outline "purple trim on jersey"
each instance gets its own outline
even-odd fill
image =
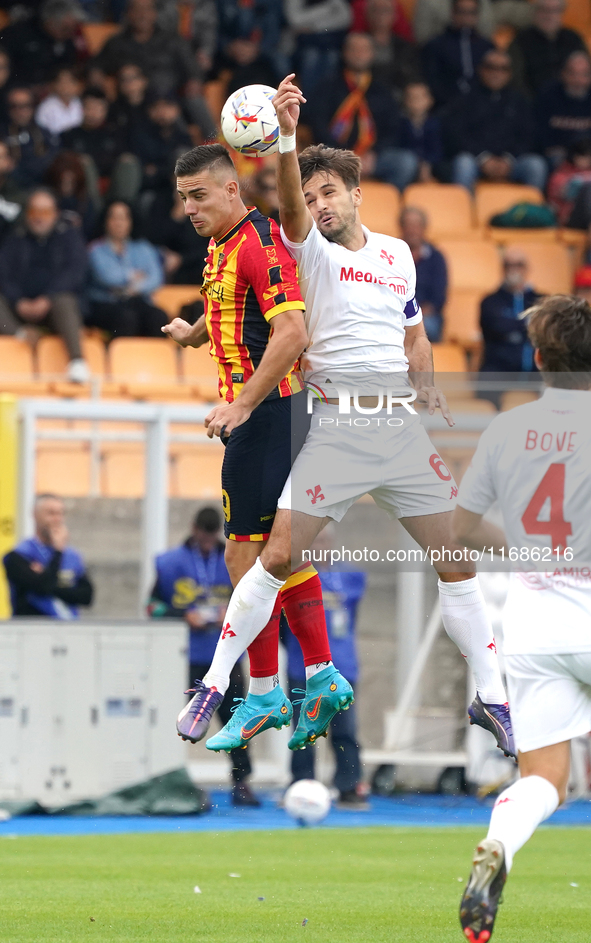
[[[413,296],[413,299],[409,300],[405,306],[404,310],[405,318],[409,319],[413,318],[419,314],[420,310],[415,298]]]

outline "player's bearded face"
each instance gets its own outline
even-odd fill
[[[330,241],[341,243],[354,231],[356,220],[356,205],[354,201],[354,191],[349,190],[340,177],[324,174],[316,174],[304,184],[304,192],[307,205],[321,233]]]

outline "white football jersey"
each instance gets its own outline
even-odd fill
[[[508,547],[519,555],[511,581],[504,617],[504,650],[506,654],[573,653],[591,651],[591,391],[548,388],[537,402],[518,407],[496,417],[481,437],[472,462],[460,485],[457,504],[474,513],[485,514],[496,500],[502,515]]]
[[[417,324],[422,320],[422,313],[415,300],[416,271],[410,248],[403,240],[371,232],[362,226],[367,241],[361,250],[352,251],[325,238],[314,223],[305,241],[299,244],[290,242],[281,228],[283,242],[298,263],[300,288],[306,305],[305,319],[310,343],[305,355],[305,375],[307,380],[322,383],[326,372],[355,376],[399,373],[408,371],[408,362],[404,352],[405,327]]]

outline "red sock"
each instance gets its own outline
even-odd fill
[[[281,603],[291,630],[301,646],[305,667],[332,660],[325,619],[320,578],[317,573],[304,582],[287,589],[283,588],[280,592]]]
[[[254,678],[266,678],[278,674],[278,658],[279,628],[282,605],[281,594],[278,594],[274,609],[271,618],[265,627],[247,649],[250,661],[250,676]]]

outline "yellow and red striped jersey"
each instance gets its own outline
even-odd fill
[[[202,289],[205,301],[205,313],[211,355],[218,364],[220,397],[231,403],[259,365],[271,334],[273,316],[287,310],[305,308],[298,285],[296,263],[282,243],[278,226],[254,208],[249,210],[243,218],[219,240],[210,239]],[[288,396],[302,389],[297,362],[268,398]]]

